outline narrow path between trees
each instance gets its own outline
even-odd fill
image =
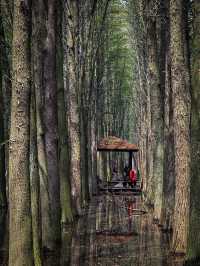
[[[108,266],[183,266],[183,261],[179,258],[175,261],[169,255],[169,251],[170,235],[162,234],[159,228],[154,222],[151,213],[145,211],[142,202],[141,196],[134,197],[129,193],[116,195],[108,194],[93,198],[84,216],[77,223],[71,236],[67,228],[64,230],[61,257],[61,265],[82,266],[96,266],[94,265]],[[46,262],[46,265],[57,265],[58,261],[55,261],[55,257],[49,257]]]

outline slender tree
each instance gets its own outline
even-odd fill
[[[32,77],[32,85],[34,90],[32,93],[35,98],[36,125],[37,143],[37,159],[39,171],[40,183],[40,198],[41,212],[42,234],[42,246],[53,250],[52,243],[52,234],[50,204],[48,181],[47,158],[45,148],[45,128],[43,116],[44,112],[44,55],[46,35],[45,26],[46,19],[45,18],[45,4],[43,0],[37,0],[32,5],[32,70],[33,68]]]
[[[42,249],[42,221],[41,217],[40,182],[40,178],[38,158],[37,132],[37,123],[36,94],[36,90],[38,83],[38,74],[37,70],[38,62],[38,58],[40,54],[38,47],[38,43],[40,28],[39,20],[38,15],[39,17],[38,10],[38,6],[35,1],[32,5],[32,34],[31,38],[32,44],[31,51],[32,59],[31,57],[32,74],[31,95],[30,118],[30,176],[31,198],[32,222],[32,232],[33,244],[34,264],[38,266],[42,265],[41,247]]]
[[[200,1],[195,1],[192,5],[193,17],[193,31],[191,43],[191,50],[192,62],[191,66],[192,82],[192,103],[191,140],[191,188],[190,221],[189,236],[188,259],[194,259],[200,256],[200,232],[199,228],[200,222],[199,197],[200,173],[200,163],[199,165],[200,157],[200,141],[199,137],[200,125],[200,112],[199,114],[200,106],[200,97],[199,92],[200,78],[199,74],[200,64],[200,48],[199,44],[200,40],[200,27],[199,29],[200,22],[200,18],[199,14],[200,10]]]
[[[30,1],[22,1],[16,0],[14,4],[13,33],[12,54],[12,92],[11,115],[10,146],[9,144],[9,233],[9,266],[33,265],[32,244],[31,210],[29,159],[29,149],[30,139],[29,135],[30,119],[30,103],[31,81],[30,45],[30,20],[31,16],[30,9]]]
[[[64,30],[63,32],[64,24],[64,18],[63,3],[60,1],[58,8],[58,18],[57,25],[58,31],[56,44],[57,50],[57,75],[58,97],[58,112],[59,146],[59,162],[60,184],[61,206],[62,213],[61,211],[61,221],[63,224],[67,223],[72,222],[73,218],[71,199],[70,175],[69,166],[70,161],[69,158],[69,150],[68,133],[67,126],[68,128],[67,113],[67,109],[65,100],[64,85],[64,80],[63,76],[64,72],[64,59],[63,57],[64,53],[63,44]]]
[[[70,145],[70,167],[71,191],[73,204],[76,212],[79,216],[81,213],[81,188],[80,155],[80,112],[79,114],[80,103],[78,69],[78,50],[79,28],[78,20],[79,8],[79,1],[73,0],[67,0],[65,7],[65,24],[65,34],[64,38],[66,38],[67,42],[65,53],[65,63],[68,70],[63,74],[67,75],[68,84],[65,84],[68,113],[68,122]]]
[[[186,34],[186,30],[185,25],[186,21],[184,0],[170,0],[170,35],[171,67],[171,72],[174,114],[174,133],[175,161],[175,176],[176,180],[175,201],[174,215],[173,236],[173,249],[175,253],[186,253],[187,247],[189,224],[189,203],[190,193],[189,195],[190,184],[189,180],[190,174],[190,116],[191,102],[189,78],[189,73],[187,55],[188,57]]]
[[[4,121],[4,107],[5,109],[3,98],[2,82],[2,78],[3,70],[2,72],[3,64],[3,59],[2,61],[3,55],[3,50],[4,52],[3,45],[4,36],[3,32],[2,17],[0,13],[0,34],[1,38],[0,45],[0,208],[5,206],[6,204],[6,189],[5,170],[5,140]]]
[[[1,104],[0,111],[0,207],[5,207],[6,205],[6,189],[5,172],[5,147],[4,128],[3,111],[3,99],[1,91],[0,92],[0,106]]]
[[[164,231],[171,231],[173,227],[173,212],[174,208],[175,186],[174,159],[174,136],[173,113],[173,100],[171,82],[171,72],[170,49],[170,43],[169,20],[169,1],[163,1],[161,9],[161,45],[161,54],[160,58],[162,59],[160,63],[161,79],[161,84],[163,93],[164,103],[164,151],[164,160],[163,185],[163,204],[161,222]]]
[[[30,119],[30,178],[31,200],[32,222],[32,231],[33,245],[34,265],[38,266],[42,265],[41,257],[42,237],[41,225],[40,192],[40,183],[39,174],[37,146],[37,135],[36,116],[36,112],[35,91],[33,85],[32,87],[31,96]]]
[[[48,184],[49,205],[50,219],[50,227],[49,229],[51,233],[50,235],[52,243],[52,248],[55,249],[55,246],[60,239],[60,182],[58,164],[58,129],[57,106],[57,90],[56,67],[56,28],[57,22],[56,15],[56,9],[57,5],[55,0],[48,1],[46,19],[46,37],[44,53],[44,87],[45,91],[44,96],[44,120],[45,136],[44,134],[45,142],[45,153],[47,162]]]

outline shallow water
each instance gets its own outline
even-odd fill
[[[7,245],[6,243],[8,242],[7,239],[8,237],[6,227],[6,222],[7,214],[5,209],[0,209],[0,266],[5,266],[7,265],[6,261],[8,256]]]
[[[178,259],[174,260],[169,254],[169,250],[170,236],[162,233],[159,228],[154,222],[150,213],[146,213],[142,205],[141,198],[128,195],[121,195],[115,196],[110,194],[93,198],[84,216],[80,218],[72,229],[67,226],[63,227],[62,240],[62,247],[53,255],[48,254],[45,259],[44,266],[95,266],[183,266],[183,259]],[[0,240],[0,266],[6,265],[3,259],[6,253]],[[5,217],[0,218],[1,223]],[[1,235],[4,233],[0,231]]]
[[[83,266],[156,266],[183,266],[183,259],[179,259],[173,260],[169,254],[169,250],[170,236],[162,233],[157,225],[153,222],[152,215],[144,212],[140,197],[128,196],[122,196],[104,195],[93,199],[85,216],[78,221],[71,236],[66,227],[63,233],[63,238],[62,249],[60,257],[60,262],[56,261],[54,256],[50,262],[49,258],[45,265],[58,265]]]

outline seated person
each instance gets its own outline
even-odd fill
[[[126,164],[123,171],[123,180],[124,178],[123,186],[126,187],[128,183],[129,179],[129,168]]]
[[[129,173],[129,184],[133,189],[133,186],[136,186],[136,171],[134,168],[130,170]]]
[[[119,181],[118,173],[116,167],[114,167],[112,173],[112,181]]]

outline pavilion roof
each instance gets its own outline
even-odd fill
[[[124,140],[114,136],[110,136],[105,138],[104,138],[98,143],[97,150],[100,151],[132,151],[136,152],[140,150],[139,149],[136,144],[127,143],[129,142],[126,140]]]

